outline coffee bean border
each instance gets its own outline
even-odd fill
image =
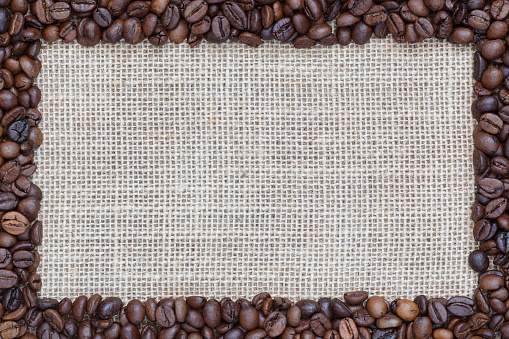
[[[509,339],[509,212],[509,0],[114,0],[0,0],[0,210],[0,338],[103,338],[256,339],[280,337],[286,339],[424,339]],[[117,297],[81,296],[73,301],[37,297],[43,283],[36,272],[40,259],[37,249],[42,240],[43,226],[37,219],[42,199],[41,189],[29,180],[36,169],[33,152],[42,144],[43,135],[38,126],[43,116],[37,108],[42,94],[34,82],[42,68],[38,57],[42,40],[69,43],[75,40],[84,46],[125,41],[133,45],[146,39],[155,46],[186,42],[193,47],[205,40],[210,43],[239,42],[254,47],[273,39],[301,48],[325,45],[366,44],[372,37],[385,38],[390,34],[397,43],[416,43],[428,38],[444,39],[453,44],[474,44],[477,50],[474,55],[474,93],[478,96],[470,110],[478,123],[473,132],[475,148],[473,156],[477,190],[472,212],[474,237],[480,248],[469,255],[469,264],[479,275],[478,287],[472,297],[432,298],[417,296],[414,300],[398,299],[391,302],[363,291],[345,293],[343,298],[292,301],[265,293],[257,294],[252,300],[210,299],[198,297],[132,300],[126,305]],[[491,256],[495,269],[488,270]]]

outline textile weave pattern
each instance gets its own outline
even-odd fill
[[[401,297],[469,295],[475,286],[475,276],[468,267],[467,256],[474,247],[469,216],[474,191],[471,132],[475,121],[470,117],[472,48],[456,46],[435,40],[415,45],[398,45],[388,40],[373,40],[365,46],[325,47],[302,50],[272,42],[254,50],[237,44],[188,46],[104,45],[88,48],[73,44],[45,44],[41,56],[44,67],[37,81],[44,95],[40,108],[45,117],[41,127],[46,139],[36,156],[39,169],[34,179],[45,193],[40,219],[44,222],[45,242],[40,248],[42,260],[39,270],[44,282],[41,296],[61,298],[96,293],[119,296],[123,299],[187,295],[250,297],[262,290],[293,299],[333,296],[360,289],[389,298]]]

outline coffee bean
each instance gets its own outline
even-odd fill
[[[366,308],[371,316],[377,319],[383,317],[388,311],[388,305],[386,301],[382,298],[377,296],[372,296],[374,297],[369,298],[366,304]]]
[[[303,13],[311,20],[315,21],[319,20],[322,16],[323,12],[322,7],[318,1],[319,0],[304,0],[304,4]],[[373,1],[371,0],[360,0],[363,1]]]
[[[245,330],[250,331],[255,329],[258,327],[259,319],[259,314],[257,310],[253,307],[249,307],[241,310],[239,316],[239,321],[241,325]]]
[[[370,26],[374,26],[378,24],[383,23],[387,20],[387,11],[384,6],[378,5],[374,5],[376,6],[372,6],[363,16],[363,19],[366,24]]]
[[[199,21],[206,15],[208,8],[207,2],[204,0],[192,0],[186,7],[184,11],[184,16],[185,20],[191,23],[197,22]]]
[[[343,319],[339,320],[338,328],[339,336],[342,339],[355,339],[359,338],[359,334],[357,326],[353,320],[354,319],[348,318]]]
[[[110,26],[112,24],[113,20],[110,13],[104,8],[98,7],[100,8],[96,8],[93,12],[93,18],[96,23],[101,27],[106,28]]]
[[[12,321],[6,321],[0,324],[0,331],[2,338],[7,339],[11,339],[19,337],[20,328],[18,324],[16,322]]]
[[[137,17],[133,17],[126,20],[125,19],[123,33],[124,31],[124,38],[127,43],[132,44],[137,44],[144,40],[144,36],[142,30],[142,26],[140,21]]]
[[[386,315],[376,320],[376,326],[381,329],[394,328],[398,327],[402,324],[402,320],[398,317],[392,314],[386,314]]]
[[[310,327],[313,332],[320,337],[324,336],[326,332],[332,328],[332,325],[329,319],[322,313],[315,313],[310,319]]]
[[[449,299],[447,303],[447,310],[452,314],[456,316],[463,317],[471,316],[475,310],[475,304],[473,300],[469,298],[465,297],[454,297]]]
[[[224,15],[232,26],[240,30],[244,30],[247,29],[247,16],[243,9],[235,2],[228,1],[223,4],[222,8]]]
[[[433,37],[435,33],[433,25],[429,19],[428,18],[424,18],[420,18],[419,17],[415,23],[415,29],[418,34],[422,37],[425,38],[429,38]]]
[[[219,304],[217,301],[212,299],[213,300],[208,300],[205,304],[203,308],[203,312],[204,320],[206,325],[212,328],[216,328],[220,323],[221,319],[221,309]]]
[[[399,299],[396,303],[396,312],[399,317],[406,321],[413,321],[419,314],[419,309],[416,303],[410,300],[404,299]]]
[[[373,29],[372,27],[365,24],[365,23],[361,21],[356,24],[352,30],[352,39],[356,44],[361,45],[362,45],[368,42],[371,37],[373,33]]]
[[[251,47],[256,47],[261,46],[262,42],[261,38],[257,35],[253,33],[247,32],[242,32],[239,37],[239,41]]]
[[[367,309],[361,308],[363,309],[356,310],[353,314],[353,319],[355,323],[359,326],[364,327],[368,327],[374,324],[375,322],[375,318],[371,316]]]
[[[289,18],[285,18],[280,20],[273,26],[273,34],[276,40],[281,41],[286,41],[290,39],[294,33],[295,29],[293,24]]]
[[[267,332],[268,336],[273,338],[279,336],[284,330],[286,326],[286,317],[280,312],[276,311],[269,314],[265,320],[264,324],[264,328]]]
[[[237,304],[231,300],[227,300],[222,304],[221,309],[221,315],[223,320],[228,323],[232,323],[236,321],[237,321],[240,311],[238,304]]]
[[[315,40],[319,40],[326,37],[327,36],[332,33],[332,29],[331,26],[325,23],[321,23],[323,24],[318,24],[311,27],[307,33],[308,37]]]
[[[106,319],[111,318],[120,312],[121,308],[122,308],[123,304],[120,298],[114,297],[108,297],[101,301],[96,310],[96,316],[100,318],[101,319]]]
[[[4,289],[8,289],[14,286],[18,283],[18,276],[13,272],[9,270],[1,269],[0,270],[0,288]]]
[[[468,261],[471,268],[475,271],[480,273],[485,272],[488,268],[489,264],[489,260],[487,255],[483,252],[478,250],[475,250],[470,253]],[[431,319],[431,314],[430,317]]]
[[[348,10],[354,15],[359,16],[364,14],[371,8],[373,4],[373,0],[349,0],[348,3]]]
[[[432,300],[430,300],[428,304],[428,311],[430,320],[435,324],[441,326],[445,324],[446,324],[448,317],[446,306],[442,303],[438,301]]]
[[[416,339],[425,339],[430,337],[432,333],[433,329],[431,320],[427,317],[419,317],[414,320],[412,324],[413,324],[412,329]]]
[[[171,327],[175,324],[176,318],[175,319],[175,314],[172,308],[168,306],[158,306],[155,314],[157,323],[161,326],[167,328]]]

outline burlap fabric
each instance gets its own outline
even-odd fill
[[[42,88],[45,142],[37,155],[39,171],[35,178],[46,194],[41,216],[46,228],[40,270],[44,280],[43,296],[61,297],[97,293],[120,296],[125,299],[199,294],[209,296],[250,296],[261,291],[292,298],[335,296],[360,288],[386,297],[445,296],[471,293],[476,281],[466,262],[473,245],[469,209],[474,195],[471,161],[473,121],[470,117],[472,49],[434,41],[411,46],[376,40],[365,46],[335,47],[295,50],[291,46],[272,43],[254,50],[237,44],[217,45],[205,44],[192,49],[184,45],[155,48],[145,43],[135,47],[122,44],[90,48],[61,44],[45,45],[41,57],[45,68],[36,83]]]

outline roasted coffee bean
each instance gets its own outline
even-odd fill
[[[239,41],[251,47],[256,47],[261,46],[262,42],[261,38],[257,35],[253,33],[247,32],[242,32],[239,37]]]
[[[254,330],[258,327],[259,319],[259,314],[257,310],[253,307],[249,307],[241,310],[239,316],[239,322],[244,329],[248,331]]]
[[[386,315],[376,320],[376,326],[381,329],[394,328],[398,327],[402,324],[402,320],[398,317],[392,314],[386,314]]]
[[[452,314],[456,316],[463,317],[471,316],[475,310],[475,304],[473,300],[469,298],[465,297],[454,297],[449,299],[447,303],[447,310]]]
[[[322,6],[320,4],[318,0],[304,0],[304,4],[303,13],[311,20],[315,21],[319,20],[322,16],[323,12]],[[373,1],[371,0],[359,0],[362,1]]]
[[[184,17],[187,22],[194,23],[199,21],[207,14],[208,6],[206,1],[204,0],[192,0],[186,7],[184,11]]]
[[[99,25],[93,20],[86,18],[80,21],[77,27],[77,39],[78,43],[84,46],[93,46],[99,43],[101,36],[101,31]]]
[[[384,23],[387,19],[387,11],[384,6],[378,5],[374,5],[376,6],[373,6],[363,15],[363,19],[366,24],[370,26],[376,26],[377,24]]]
[[[355,339],[359,338],[359,334],[357,326],[353,320],[354,319],[348,318],[347,318],[339,320],[338,329],[339,335],[341,339]]]
[[[176,320],[174,311],[171,307],[164,305],[162,306],[158,306],[156,310],[155,316],[157,322],[160,326],[168,328],[173,326],[174,325]]]
[[[224,15],[232,26],[240,30],[247,30],[247,16],[243,9],[235,2],[228,1],[223,4],[222,8]]]
[[[125,41],[130,44],[137,44],[143,41],[144,37],[142,29],[142,25],[139,19],[135,17],[133,17],[124,21],[124,29],[123,29]]]
[[[344,301],[350,305],[361,305],[364,301],[368,299],[368,293],[364,291],[357,291],[353,292],[349,292],[344,294]]]
[[[371,316],[367,309],[361,308],[363,309],[356,310],[353,314],[353,319],[358,326],[365,327],[369,327],[375,323],[375,318]]]
[[[352,39],[356,44],[361,45],[362,45],[368,42],[371,37],[373,33],[373,29],[371,26],[367,25],[362,21],[361,21],[356,24],[352,30]]]
[[[476,29],[481,30],[487,30],[490,24],[490,18],[489,14],[481,10],[473,10],[469,15],[467,20],[469,25],[473,28]]]
[[[372,296],[374,297],[369,298],[366,304],[366,308],[371,316],[375,318],[376,319],[383,317],[388,311],[388,304],[385,299],[382,298],[377,296]]]
[[[100,27],[105,28],[109,27],[112,24],[113,20],[111,14],[104,8],[98,7],[100,8],[96,8],[93,12],[93,18],[94,20]]]
[[[327,331],[331,329],[332,325],[329,319],[322,313],[315,313],[310,319],[310,327],[313,332],[320,337],[323,337]]]
[[[470,266],[474,271],[482,273],[486,271],[488,269],[489,263],[489,259],[487,255],[483,252],[478,250],[475,250],[470,253],[468,261]],[[430,317],[431,319],[431,315],[430,313]]]
[[[215,328],[220,324],[221,320],[221,309],[219,304],[216,300],[212,299],[207,301],[203,307],[203,314],[204,320],[206,325],[212,328]]]
[[[223,304],[222,302],[221,311],[221,315],[223,320],[227,323],[232,323],[236,321],[237,321],[240,311],[239,305],[231,300],[226,300]]]
[[[273,338],[279,336],[284,330],[286,326],[286,317],[281,312],[277,311],[275,311],[268,315],[265,321],[263,326],[264,326],[265,331],[267,331],[268,336]]]
[[[120,312],[121,308],[122,308],[123,304],[120,298],[112,297],[108,297],[101,301],[101,302],[98,306],[95,313],[98,318],[102,319],[106,319],[111,318]]]
[[[354,15],[359,16],[365,14],[371,8],[373,4],[373,0],[349,0],[348,3],[348,10]]]
[[[289,18],[285,18],[280,20],[273,26],[272,32],[276,40],[281,41],[286,41],[290,39],[293,35],[295,32],[295,28],[292,22]]]

